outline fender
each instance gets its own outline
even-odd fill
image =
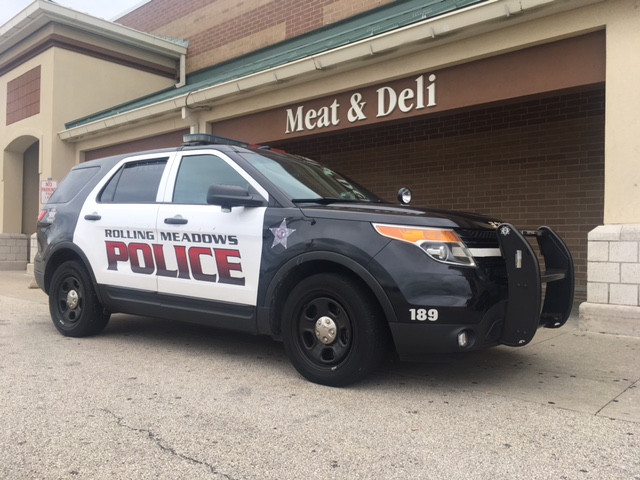
[[[319,261],[337,264],[346,268],[360,278],[370,289],[381,305],[384,314],[388,322],[398,322],[397,317],[388,296],[378,281],[365,267],[348,257],[338,253],[327,251],[316,251],[301,254],[289,260],[280,268],[271,281],[263,297],[259,299],[257,319],[259,333],[273,335],[277,330],[274,319],[270,318],[269,314],[271,310],[267,304],[268,300],[274,297],[276,290],[286,276],[296,268],[305,263]]]
[[[84,267],[87,271],[95,288],[97,296],[101,303],[103,300],[101,296],[93,270],[89,262],[87,257],[79,247],[71,241],[64,241],[54,246],[48,253],[47,268],[44,273],[45,283],[48,292],[52,274],[51,271],[54,266],[57,267],[59,263],[57,262],[52,262],[51,259],[55,259],[60,256],[68,256],[68,251],[72,251],[75,255],[79,257]]]

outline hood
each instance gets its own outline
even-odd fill
[[[299,206],[302,212],[306,217],[395,224],[402,224],[414,226],[495,230],[497,226],[501,221],[494,218],[472,213],[436,209],[411,207],[382,203],[378,204],[362,203],[337,202],[329,205],[311,205]]]

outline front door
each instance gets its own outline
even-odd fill
[[[268,200],[268,193],[224,154],[207,151],[187,151],[175,160],[167,186],[164,202],[159,208],[157,224],[158,240],[162,250],[162,262],[158,262],[158,291],[165,294],[191,297],[239,305],[256,306],[257,298],[264,215],[267,207],[234,207],[230,209],[207,204],[207,191],[211,184],[240,186],[246,188],[250,185]]]

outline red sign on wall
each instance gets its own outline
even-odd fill
[[[58,183],[56,180],[49,179],[41,181],[40,194],[40,200],[41,204],[45,204],[49,199],[57,187]]]

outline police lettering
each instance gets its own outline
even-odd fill
[[[173,245],[173,254],[177,268],[168,270],[163,245],[159,244],[133,243],[128,244],[118,241],[105,241],[108,265],[108,270],[117,271],[119,262],[129,263],[132,273],[148,275],[156,274],[158,276],[187,279],[244,286],[245,282],[245,277],[233,276],[242,271],[241,258],[239,250],[195,246]],[[214,261],[217,268],[217,273],[205,273],[202,263],[208,260]]]

